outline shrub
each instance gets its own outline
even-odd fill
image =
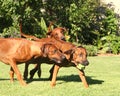
[[[107,53],[110,52],[108,53],[118,54],[120,51],[120,37],[112,34],[108,36],[106,36],[101,38],[101,44],[99,45],[100,53]]]
[[[97,56],[98,50],[96,46],[92,45],[84,45],[84,47],[85,47],[87,51],[87,55],[90,56]]]

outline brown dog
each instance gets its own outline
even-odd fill
[[[47,38],[53,38],[61,40],[65,40],[64,41],[66,40],[64,34],[66,30],[65,28],[61,27],[54,28],[52,31],[51,27],[53,24],[53,22],[50,22],[48,29],[48,31],[46,35],[47,35]]]
[[[44,41],[48,42],[52,42],[55,46],[56,45],[59,50],[61,50],[62,54],[63,52],[66,58],[68,60],[63,63],[53,65],[56,67],[54,67],[54,71],[50,71],[53,72],[52,80],[51,85],[51,86],[55,86],[56,82],[56,78],[58,71],[60,67],[69,66],[75,66],[78,70],[78,64],[81,64],[85,66],[89,64],[88,60],[87,59],[87,54],[85,48],[81,47],[78,47],[71,43],[60,40],[56,40],[55,38],[42,38],[44,39],[39,39],[38,42]],[[85,87],[88,87],[88,85],[86,81],[84,71],[79,70],[79,75],[84,84]]]
[[[25,39],[17,38],[11,38],[3,39],[5,38],[0,38],[0,61],[1,61],[6,64],[8,64],[12,67],[11,70],[10,75],[11,73],[11,80],[13,80],[14,71],[16,73],[17,77],[17,78],[20,82],[22,85],[26,85],[26,84],[22,78],[22,77],[19,70],[17,66],[17,64],[27,62],[27,61],[31,62],[35,61],[35,59],[41,56],[44,57],[46,57],[56,62],[57,63],[61,63],[64,58],[65,60],[65,56],[52,44],[47,43],[43,42],[31,41]]]
[[[48,38],[54,38],[60,40],[58,39],[65,40],[65,38],[64,34],[66,30],[65,28],[59,27],[56,28],[52,30],[51,29],[52,22],[51,22],[48,28],[47,37]],[[38,71],[38,75],[39,79],[41,75],[41,70],[39,68],[41,67],[37,66],[38,63],[40,65],[39,63],[45,63],[45,62],[42,61],[49,61],[47,60],[42,60],[41,62],[41,58],[36,62],[37,64],[35,64],[35,69],[32,70],[35,70],[31,72],[31,74],[30,78],[32,79],[36,71]],[[21,36],[28,38],[30,38],[34,40],[40,40],[34,36],[27,35],[22,32],[22,25],[20,22],[20,30]],[[28,68],[30,63],[28,64],[29,63],[25,64],[24,77],[23,75],[24,79],[27,79],[28,75]],[[50,63],[52,63],[50,61],[46,63]],[[38,69],[36,69],[37,67]]]
[[[65,41],[64,31],[65,33],[66,29],[61,27],[58,27],[52,30],[53,31],[48,31],[47,36],[49,38],[53,38],[63,40]]]
[[[68,60],[64,62],[59,64],[56,64],[51,68],[50,73],[50,77],[48,78],[52,79],[51,86],[55,86],[56,84],[56,80],[57,74],[60,68],[63,67],[67,67],[72,66],[76,67],[79,71],[79,75],[85,87],[87,88],[88,86],[85,76],[85,74],[83,70],[78,68],[77,66],[80,64],[85,65],[83,66],[87,66],[89,63],[86,56],[87,56],[85,48],[81,47],[83,46],[80,46],[76,47],[76,48],[69,51],[67,51],[63,54],[70,54],[70,58],[68,59],[66,59]]]

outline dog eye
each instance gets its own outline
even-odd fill
[[[56,32],[55,36],[59,35],[57,34]]]
[[[54,50],[53,53],[56,53],[57,51],[58,50]]]
[[[61,31],[62,34],[65,32]]]
[[[80,54],[78,55],[81,57],[84,55]]]

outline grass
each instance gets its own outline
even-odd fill
[[[38,79],[36,74],[34,80],[30,82],[28,80],[28,85],[24,87],[20,85],[18,81],[16,79],[14,83],[10,83],[9,79],[9,75],[8,73],[10,68],[7,65],[0,63],[0,96],[120,96],[120,56],[99,56],[97,57],[88,57],[90,64],[88,67],[86,67],[85,71],[88,83],[89,83],[89,88],[85,89],[82,83],[79,78],[78,73],[76,69],[72,67],[66,68],[61,68],[58,75],[57,80],[57,85],[53,88],[50,87],[50,81],[46,79],[49,77],[49,70],[51,66],[51,65],[42,64],[42,75],[41,79]],[[18,65],[21,72],[22,73],[23,73],[24,65],[23,63],[22,65]],[[30,69],[33,68],[34,65],[30,65]]]

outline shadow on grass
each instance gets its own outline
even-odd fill
[[[57,77],[57,81],[60,81],[58,80],[63,81],[65,81],[60,83],[69,82],[81,82],[81,80],[78,75],[70,75],[68,76],[63,76]],[[101,84],[105,81],[102,80],[94,79],[93,80],[91,76],[86,76],[86,79],[89,85],[96,84]],[[32,80],[28,79],[27,82],[28,83],[30,83],[34,81],[51,81],[47,78],[42,78],[38,79],[34,79]]]
[[[10,82],[10,78],[0,78],[0,81],[4,81],[4,80],[8,81],[9,80]],[[18,81],[16,80],[18,79],[14,78],[15,81]]]
[[[6,80],[10,80],[11,79],[5,78],[0,78],[0,81]]]
[[[57,77],[57,81],[65,81],[60,83],[70,82],[81,82],[81,80],[78,75],[71,75],[67,76],[61,76]],[[92,79],[92,76],[86,76],[86,79],[89,85],[96,84],[101,84],[105,81],[102,80],[94,79]],[[30,83],[34,81],[51,81],[47,78],[43,78],[37,79],[38,78],[34,79],[30,80],[31,79],[26,80],[26,83]],[[8,78],[0,78],[0,81],[7,80],[11,80]],[[13,80],[18,80],[16,78]]]

